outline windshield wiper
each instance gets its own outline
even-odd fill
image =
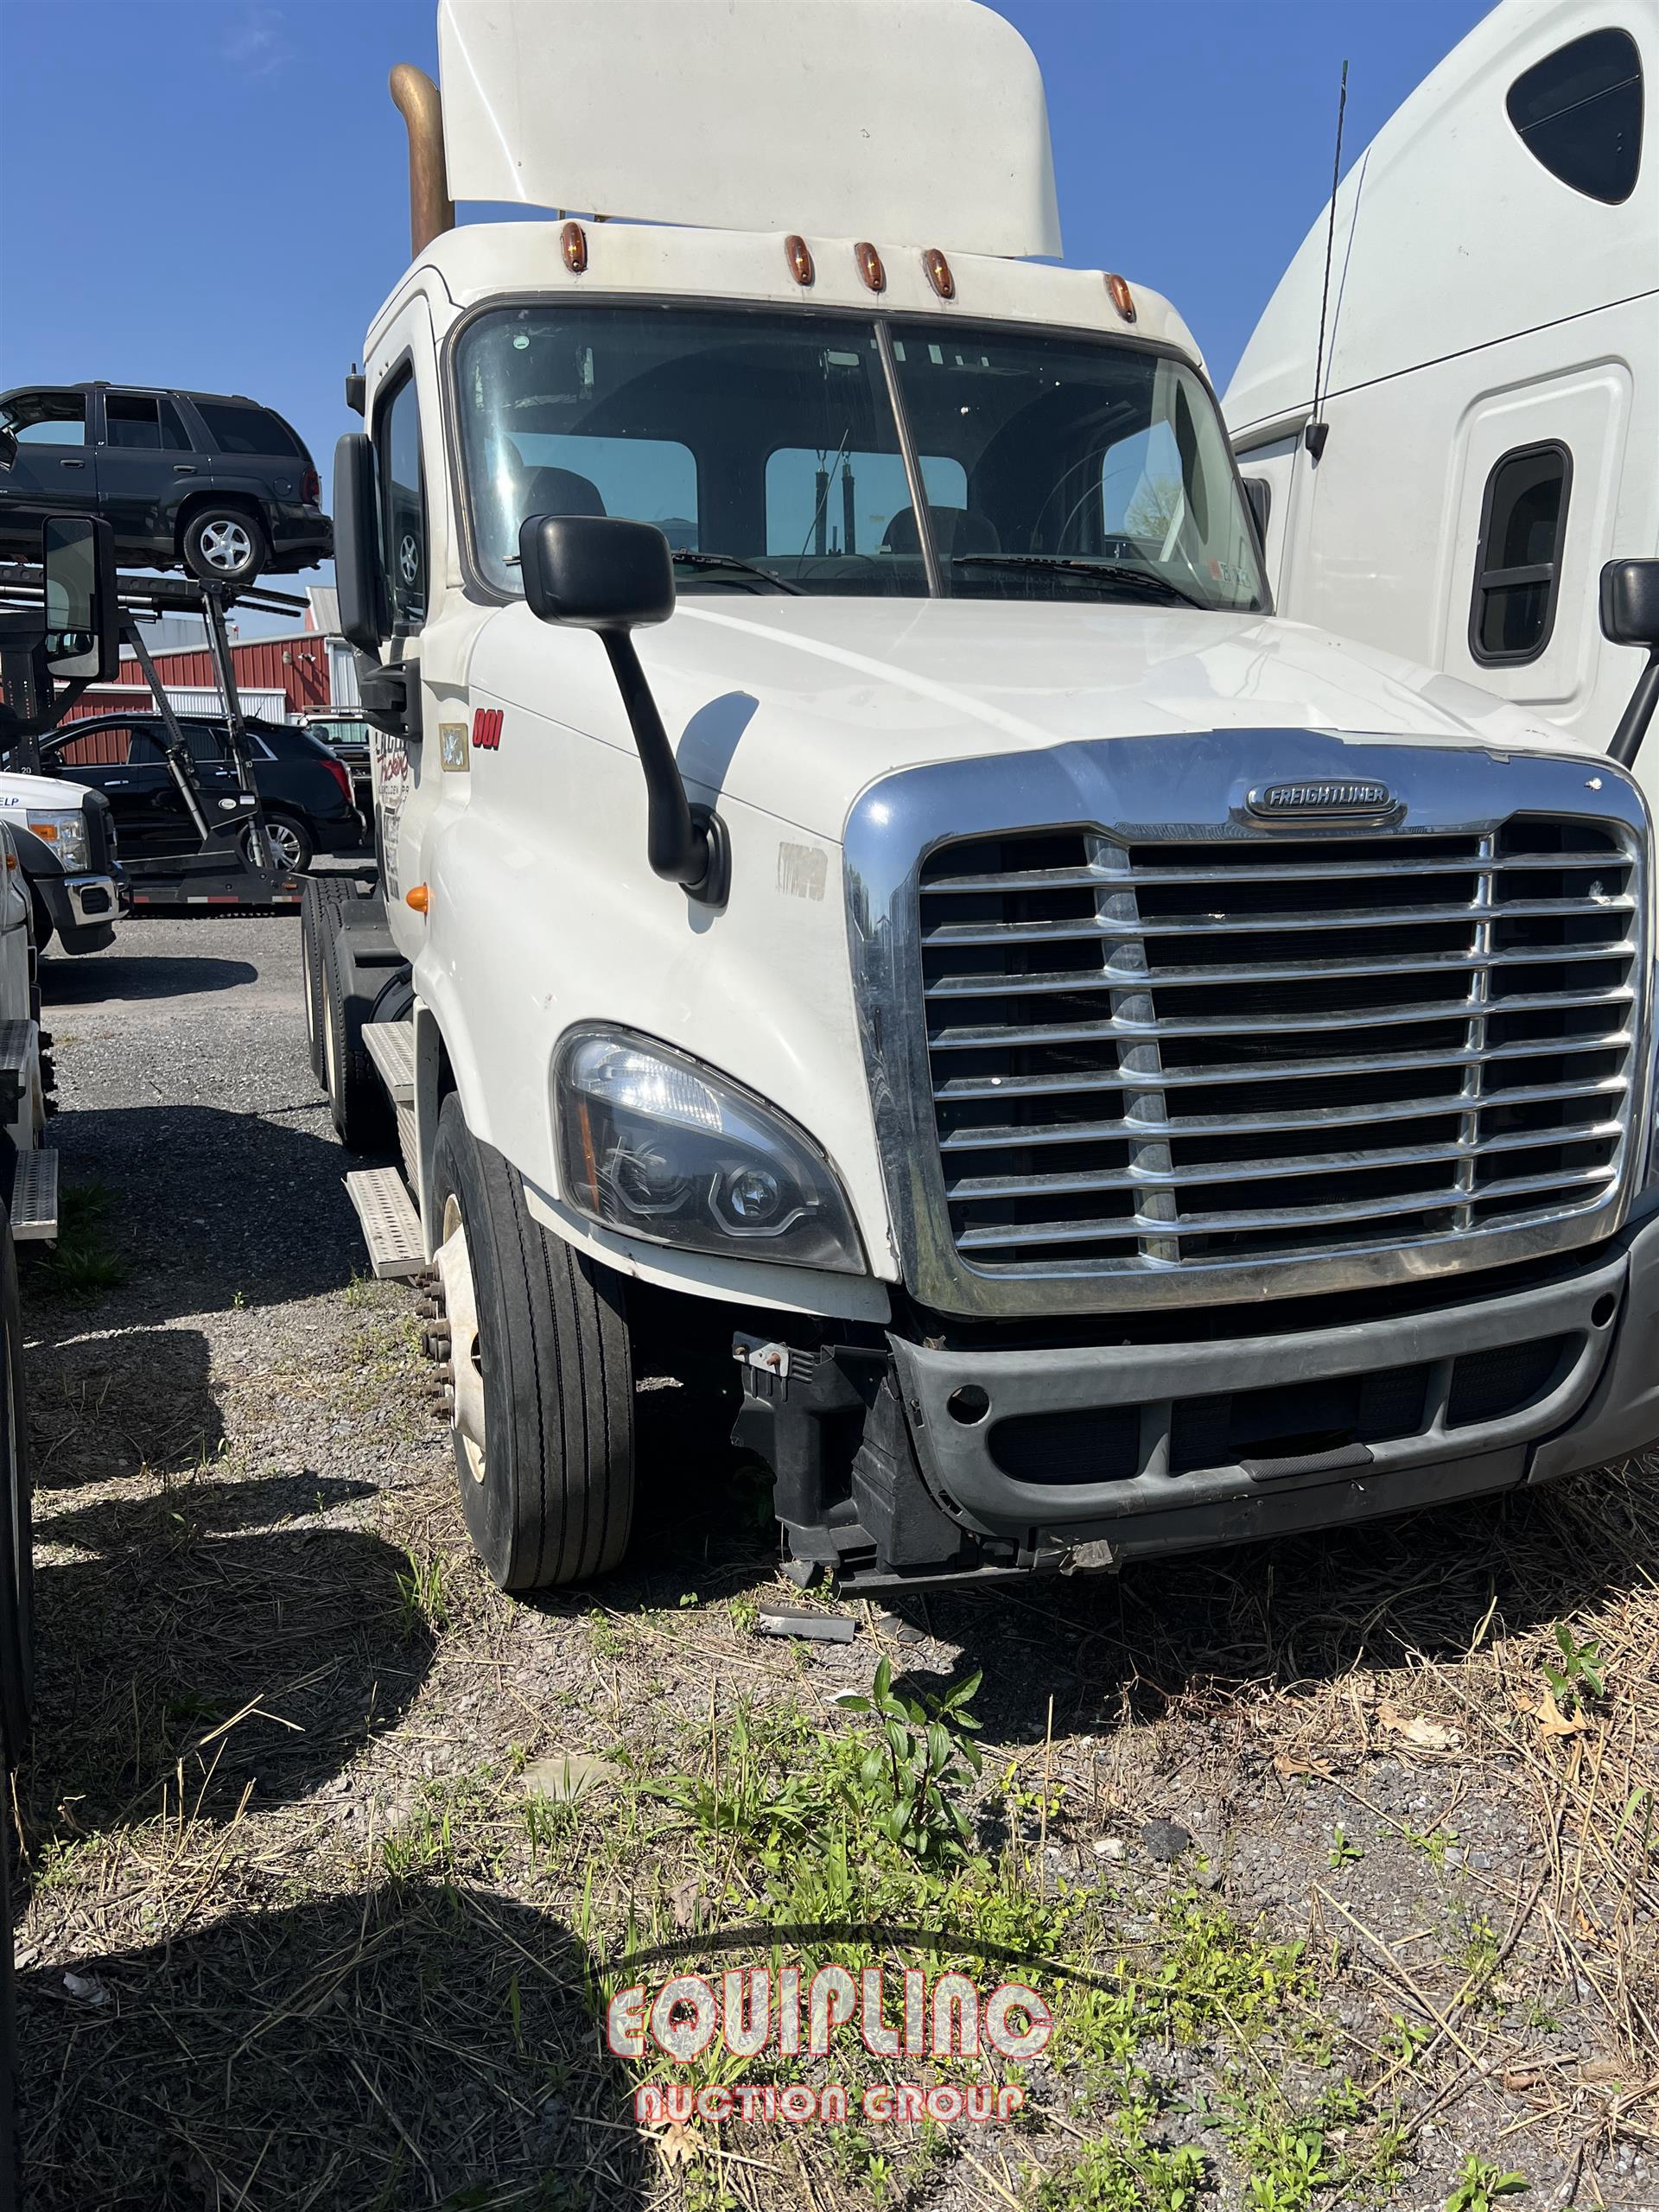
[[[1149,572],[1081,557],[1040,554],[983,553],[953,556],[951,566],[970,565],[1039,569],[1079,575],[1110,588],[1119,586],[1145,592],[1205,611],[1215,611],[1166,578]]]
[[[778,576],[754,563],[729,554],[674,549],[671,555],[673,563],[743,572],[754,576],[777,589],[792,595],[805,595],[803,587]]]

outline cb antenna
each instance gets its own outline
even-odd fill
[[[1303,429],[1305,448],[1317,463],[1325,448],[1329,427],[1323,416],[1323,365],[1337,212],[1337,195],[1339,181],[1349,63],[1343,60],[1321,302],[1313,395],[1313,415]]]

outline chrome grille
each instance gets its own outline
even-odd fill
[[[1640,886],[1629,831],[1618,822],[1519,814],[1491,830],[1447,834],[1249,836],[1117,843],[1087,828],[981,836],[935,849],[921,871],[919,925],[929,1071],[951,1237],[961,1260],[982,1275],[1185,1269],[1414,1243],[1592,1211],[1617,1193],[1625,1167],[1632,1086]]]

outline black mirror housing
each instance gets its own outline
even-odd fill
[[[1602,567],[1599,595],[1600,624],[1605,638],[1615,644],[1659,650],[1659,559],[1630,557],[1611,561]]]
[[[342,435],[336,447],[334,489],[334,561],[341,634],[360,651],[375,655],[391,632],[387,596],[380,551],[376,461],[372,442],[365,434]]]
[[[42,602],[45,664],[49,677],[82,684],[109,680],[118,672],[120,619],[112,525],[105,520],[88,515],[64,515],[48,518],[42,528]]]
[[[546,622],[615,632],[662,623],[674,612],[675,588],[671,549],[663,531],[648,524],[615,518],[540,516],[526,518],[519,531],[520,566],[526,601],[535,616]]]

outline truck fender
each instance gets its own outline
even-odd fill
[[[469,1129],[483,1141],[491,1142],[491,1121],[487,1103],[478,1084],[475,1057],[469,1049],[466,1020],[454,1003],[435,1008],[421,995],[422,981],[417,976],[414,1019],[416,1138],[419,1166],[415,1192],[427,1256],[433,1257],[442,1236],[435,1200],[433,1169],[439,1112],[444,1097],[451,1090],[458,1093]]]

